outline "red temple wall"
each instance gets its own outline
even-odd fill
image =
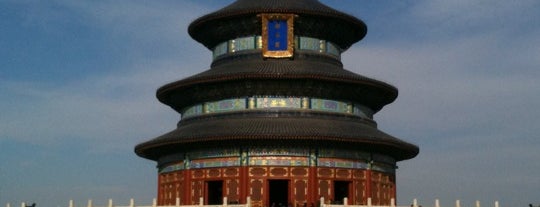
[[[350,204],[355,205],[367,204],[367,198],[371,196],[373,205],[390,205],[390,198],[395,198],[395,178],[394,174],[362,169],[325,168],[260,166],[261,167],[247,167],[247,177],[242,179],[240,166],[239,167],[181,170],[160,174],[158,180],[158,205],[174,205],[178,197],[181,205],[199,204],[199,198],[204,196],[207,191],[205,184],[208,181],[223,180],[223,193],[230,202],[244,203],[246,196],[250,196],[254,207],[268,206],[268,181],[278,179],[289,180],[289,199],[292,206],[315,206],[321,197],[330,202],[335,200],[334,189],[334,181],[341,181],[350,182],[348,199]],[[315,182],[310,183],[310,170],[316,171]],[[247,189],[243,191],[241,184],[245,180],[247,181]],[[371,182],[367,182],[368,177],[372,178]]]

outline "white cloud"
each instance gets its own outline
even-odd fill
[[[447,125],[442,129],[451,130],[481,125],[492,129],[509,124],[504,118],[517,118],[517,116],[527,116],[531,113],[525,110],[525,105],[532,107],[540,100],[530,98],[539,92],[540,84],[536,79],[540,76],[539,71],[534,69],[540,67],[540,60],[533,58],[529,55],[538,53],[538,48],[526,45],[530,42],[537,42],[540,38],[531,35],[529,39],[514,39],[508,40],[506,36],[489,33],[483,35],[471,35],[450,41],[440,42],[434,45],[432,40],[421,43],[396,43],[392,45],[384,45],[355,47],[348,51],[344,56],[345,67],[355,66],[353,71],[386,81],[397,86],[400,90],[400,96],[395,104],[402,104],[402,107],[391,105],[387,108],[393,111],[386,114],[398,113],[394,117],[406,123],[419,124],[428,120],[422,127],[428,129],[438,129],[442,126]],[[386,109],[382,109],[381,114],[385,114]]]
[[[443,205],[451,205],[456,198],[472,204],[477,198],[486,202],[497,200],[510,205],[526,204],[539,184],[534,177],[540,166],[536,165],[539,156],[535,149],[540,147],[538,139],[539,111],[534,109],[540,105],[540,95],[539,49],[535,45],[540,44],[540,30],[535,20],[527,27],[525,22],[539,15],[531,12],[531,8],[538,8],[538,3],[529,1],[520,2],[510,1],[489,3],[480,1],[435,1],[417,3],[411,10],[393,18],[409,21],[416,25],[414,33],[424,34],[421,39],[414,41],[396,36],[380,44],[368,44],[355,46],[344,54],[345,67],[362,74],[385,81],[398,87],[401,93],[396,102],[382,109],[376,116],[380,129],[419,145],[420,153],[418,157],[400,164],[398,172],[398,191],[401,201],[419,197],[425,203],[430,203],[437,198],[443,199]]]
[[[196,43],[188,37],[186,27],[204,8],[194,3],[186,2],[173,6],[160,2],[132,1],[128,4],[119,1],[107,2],[55,1],[53,6],[46,4],[28,5],[33,2],[22,3],[23,6],[32,7],[32,11],[40,11],[41,18],[28,17],[27,21],[37,24],[47,24],[63,29],[58,20],[64,18],[75,18],[78,24],[91,25],[104,31],[112,31],[111,37],[120,38],[118,45],[131,45],[133,52],[119,54],[113,53],[119,61],[106,73],[93,73],[89,70],[87,75],[75,80],[50,80],[54,82],[34,82],[18,79],[13,80],[7,79],[1,82],[1,96],[3,100],[0,104],[3,110],[0,122],[5,123],[0,126],[0,139],[16,140],[40,144],[57,144],[67,139],[76,139],[82,142],[88,142],[97,149],[131,148],[138,142],[144,141],[174,128],[179,118],[178,114],[166,106],[158,102],[155,96],[155,90],[160,86],[207,69],[211,55],[203,46]],[[175,54],[169,54],[159,51],[160,45],[175,45]],[[51,8],[63,8],[53,13],[47,13]],[[183,42],[192,42],[189,44],[180,44]],[[100,67],[100,63],[96,63],[96,67]],[[74,14],[78,16],[64,16]]]
[[[423,23],[427,26],[428,31],[437,31],[442,35],[445,33],[458,38],[460,34],[483,33],[493,31],[518,28],[523,29],[524,24],[539,24],[534,21],[538,16],[537,9],[540,5],[538,1],[531,0],[517,1],[492,1],[486,0],[472,1],[462,0],[452,1],[437,0],[433,1],[422,1],[411,8],[410,13],[413,21]]]
[[[174,128],[180,116],[167,106],[159,103],[155,97],[155,89],[171,80],[183,78],[193,71],[178,71],[177,67],[198,68],[204,69],[201,65],[195,64],[186,65],[179,61],[154,61],[136,68],[130,67],[128,74],[113,72],[107,75],[71,82],[61,86],[47,86],[39,83],[7,82],[2,83],[4,100],[12,98],[14,102],[2,102],[2,107],[6,110],[0,119],[4,123],[1,127],[2,138],[13,139],[42,144],[54,144],[66,139],[77,139],[82,141],[94,143],[96,148],[109,148],[126,147],[126,143],[132,143],[128,148],[132,148],[135,140],[144,141]],[[119,70],[124,72],[129,70]]]

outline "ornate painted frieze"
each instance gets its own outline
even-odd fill
[[[248,50],[256,48],[257,44],[257,38],[253,37],[243,37],[239,38],[229,41],[229,48],[228,52],[233,53],[239,51]]]
[[[182,112],[182,116],[186,118],[189,117],[202,114],[203,112],[203,105],[195,105],[195,106],[184,108],[186,109]]]
[[[308,166],[312,163],[319,167],[359,169],[371,169],[375,171],[390,173],[395,173],[395,160],[388,156],[377,154],[372,156],[368,153],[342,150],[320,149],[318,158],[314,156],[310,149],[294,148],[295,149],[275,148],[255,148],[247,150],[242,153],[237,149],[227,150],[201,151],[189,153],[191,160],[184,162],[180,162],[168,165],[159,169],[159,173],[167,173],[187,169],[195,169],[220,167],[247,166]]]
[[[249,156],[300,156],[309,156],[310,152],[311,151],[307,148],[272,148],[268,147],[270,148],[250,148],[249,151]]]
[[[368,169],[368,163],[359,161],[347,160],[337,159],[323,158],[319,158],[318,161],[317,166],[320,167],[324,167],[341,168],[360,169]]]
[[[194,169],[205,168],[221,167],[225,167],[240,166],[240,160],[237,156],[236,158],[228,158],[212,159],[192,160],[190,164],[190,168]]]
[[[261,50],[263,42],[262,41],[262,36],[248,36],[246,37],[242,37],[235,39],[230,40],[220,43],[212,50],[214,59],[227,54],[233,54],[239,52],[253,50]],[[333,56],[339,59],[341,54],[340,48],[333,43],[328,41],[310,37],[296,36],[294,39],[294,45],[293,43],[294,50],[315,52],[329,55]]]
[[[256,99],[256,107],[259,108],[301,108],[302,104],[302,99],[300,98],[296,98],[290,97],[286,98],[278,97],[262,97]]]
[[[226,112],[254,109],[275,108],[286,108],[303,109],[341,113],[352,114],[367,119],[371,119],[373,112],[368,108],[358,104],[354,104],[342,101],[302,97],[286,97],[264,96],[252,96],[254,97],[238,98],[234,98],[208,102],[187,107],[182,110],[182,118],[186,118],[204,114]]]
[[[320,52],[325,52],[326,50],[326,41],[314,38],[308,37],[298,37],[297,40],[298,44],[298,48],[301,50],[310,50]]]
[[[348,104],[344,102],[332,100],[311,98],[311,109],[315,110],[326,111],[342,113],[348,113]]]
[[[160,175],[162,173],[167,173],[176,171],[185,169],[184,167],[184,163],[182,162],[178,163],[177,163],[166,166],[160,169],[159,170]]]
[[[210,150],[205,150],[195,151],[188,153],[188,157],[193,160],[196,159],[216,158],[223,157],[237,157],[241,154],[239,149],[220,149],[216,150],[208,149]]]
[[[339,47],[334,44],[330,42],[326,41],[326,53],[329,54],[334,55],[332,56],[340,57],[341,51]]]
[[[229,53],[228,48],[228,46],[229,42],[223,42],[219,44],[213,49],[213,59],[214,59],[222,55]]]
[[[321,148],[323,149],[319,149],[318,155],[319,157],[334,158],[358,159],[365,160],[371,160],[370,153],[358,151],[350,150],[344,150],[340,149],[340,150],[330,148]]]
[[[308,158],[306,157],[285,157],[275,156],[273,157],[250,157],[249,161],[249,165],[252,166],[308,166]]]
[[[212,113],[223,112],[239,110],[246,109],[246,100],[247,99],[244,98],[240,99],[232,99],[222,100],[214,102],[211,102],[205,103],[203,108],[205,113]]]

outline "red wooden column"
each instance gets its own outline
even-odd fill
[[[307,202],[308,207],[313,207],[317,206],[318,198],[317,199],[318,195],[317,174],[317,167],[311,166],[308,169],[308,183],[307,188],[308,186],[307,193],[308,193]]]
[[[317,181],[317,157],[316,150],[312,149],[308,158],[309,160],[308,177],[307,194],[308,192],[307,202],[307,206],[310,207],[316,207],[319,200],[318,195],[318,186],[319,188]]]
[[[183,191],[184,191],[182,201],[183,201],[182,204],[185,205],[193,205],[192,201],[191,200],[191,177],[190,162],[191,162],[187,156],[184,160],[184,176]]]
[[[392,188],[392,192],[391,196],[392,194],[391,198],[394,198],[394,202],[398,203],[397,202],[397,189],[396,176],[395,171],[391,178],[392,179],[391,181],[393,185]]]
[[[249,185],[248,170],[248,166],[241,166],[240,169],[240,179],[239,177],[240,190],[239,195],[240,203],[245,204],[246,204],[247,200],[248,192]]]
[[[373,184],[372,177],[371,164],[369,164],[369,166],[367,170],[366,171],[366,192],[367,198],[371,198],[372,196],[372,182]]]
[[[249,196],[248,191],[249,193],[249,174],[248,169],[249,171],[248,156],[248,150],[244,148],[241,152],[240,159],[240,169],[239,180],[240,190],[239,195],[240,203],[246,204],[247,202],[247,196]]]
[[[158,172],[157,188],[158,189],[157,194],[158,194],[157,197],[158,197],[157,204],[159,205],[163,205],[163,201],[162,197],[164,193],[163,190],[162,185],[161,187],[162,180],[162,176],[159,172],[159,169]]]

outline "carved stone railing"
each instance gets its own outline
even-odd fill
[[[215,205],[204,205],[204,200],[201,196],[197,205],[180,205],[180,200],[178,197],[174,205],[157,205],[157,200],[154,198],[151,205],[136,205],[133,198],[131,199],[128,205],[118,205],[114,204],[112,199],[109,199],[107,206],[97,206],[93,204],[92,200],[88,200],[88,202],[84,205],[75,205],[74,201],[70,200],[67,207],[252,207],[252,202],[249,196],[247,200],[246,204],[229,204],[226,197],[223,198],[223,204]],[[419,205],[416,199],[413,200],[411,205],[399,206],[395,205],[395,199],[391,199],[391,205],[373,205],[371,198],[367,198],[367,204],[363,205],[348,205],[348,199],[344,198],[342,204],[330,204],[321,197],[319,207],[441,207],[438,198],[433,205]],[[460,200],[456,200],[455,207],[462,207]],[[474,207],[482,207],[480,201],[476,201]],[[492,206],[495,207],[499,207],[499,202],[495,201]],[[29,207],[26,203],[22,202],[21,207]],[[11,207],[11,203],[7,203],[5,207]],[[33,204],[32,207],[39,207],[39,205]]]

